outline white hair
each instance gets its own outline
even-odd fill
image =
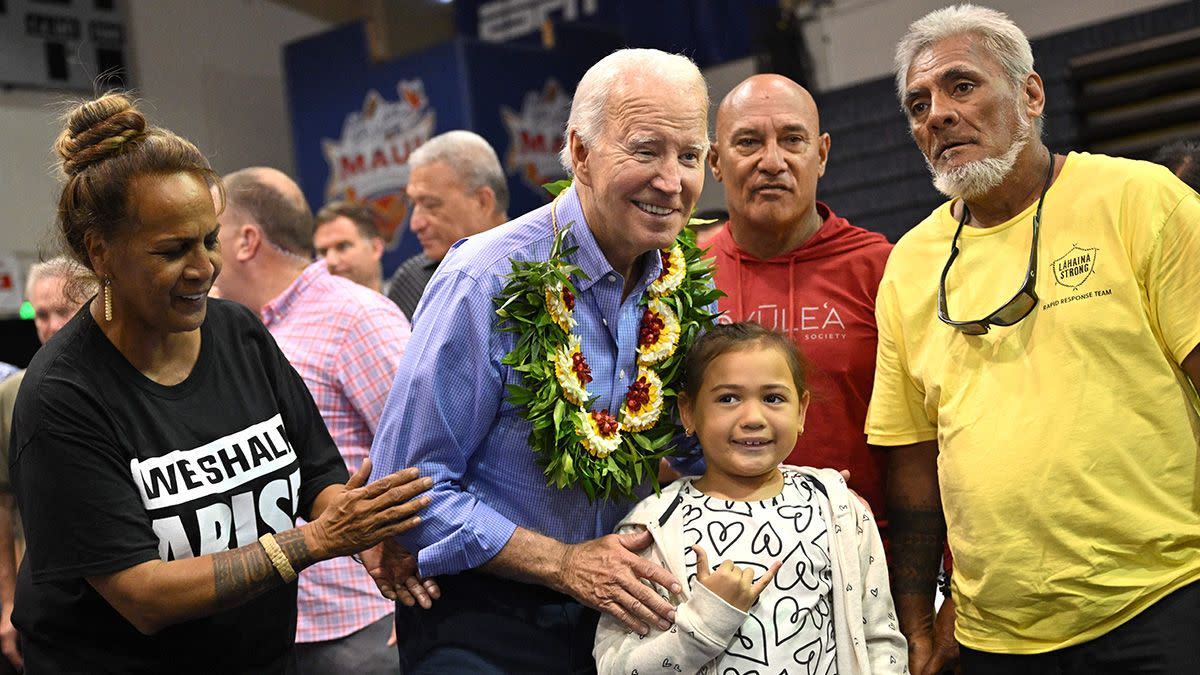
[[[614,52],[597,62],[584,74],[576,88],[564,134],[565,143],[560,153],[560,161],[567,173],[572,173],[570,133],[573,129],[586,147],[592,147],[604,131],[605,115],[610,96],[621,87],[624,80],[630,77],[653,78],[662,81],[680,96],[689,96],[693,90],[700,92],[698,103],[706,116],[709,106],[708,89],[702,74],[694,62],[686,56],[668,53],[654,49],[623,49]],[[704,153],[706,155],[708,140],[706,135]]]
[[[506,177],[496,153],[487,140],[475,133],[465,130],[453,130],[433,137],[413,151],[408,160],[409,169],[422,167],[438,162],[444,162],[451,169],[470,191],[485,187],[491,188],[496,198],[496,213],[506,213],[509,202],[509,191]]]
[[[91,292],[86,295],[94,294],[96,285],[93,274],[85,267],[71,258],[64,255],[60,255],[43,262],[33,263],[28,272],[26,282],[26,297],[30,297],[33,288],[39,281],[49,278],[61,278],[67,283],[86,280],[83,284],[86,288],[80,290],[86,293],[90,288]]]
[[[969,4],[962,4],[933,11],[912,23],[897,46],[894,59],[895,77],[898,97],[903,100],[905,96],[907,74],[913,60],[923,51],[934,44],[951,37],[966,34],[976,35],[986,52],[998,61],[1014,86],[1021,87],[1027,75],[1033,71],[1034,61],[1029,41],[1021,29],[1003,13],[992,9]]]

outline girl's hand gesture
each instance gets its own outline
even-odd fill
[[[731,605],[745,612],[749,610],[761,593],[773,579],[782,565],[781,561],[775,561],[764,575],[755,583],[754,578],[754,569],[750,567],[738,568],[731,560],[725,560],[714,570],[710,570],[706,553],[700,545],[692,546],[696,556],[697,565],[696,580]]]

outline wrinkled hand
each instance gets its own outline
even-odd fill
[[[652,535],[647,531],[633,534],[610,535],[577,544],[567,545],[560,568],[557,589],[572,596],[587,606],[609,614],[638,634],[645,635],[652,624],[666,631],[675,619],[675,608],[641,580],[646,579],[677,594],[682,591],[681,585],[666,569],[635,554],[652,544]]]
[[[433,486],[430,478],[419,478],[418,469],[409,467],[366,485],[371,469],[371,460],[366,460],[360,468],[348,481],[344,488],[311,524],[319,552],[324,552],[322,559],[355,553],[415,527],[421,521],[416,513],[430,502],[428,496],[416,496]]]
[[[758,582],[754,582],[754,569],[750,567],[739,568],[730,560],[725,560],[715,569],[710,568],[705,550],[700,545],[693,545],[693,549],[696,555],[696,580],[731,605],[745,612],[751,608],[761,593],[769,584],[781,566],[781,561],[776,560]]]
[[[365,568],[375,582],[382,595],[390,600],[398,601],[409,607],[419,604],[423,609],[429,609],[434,599],[441,598],[440,588],[434,579],[424,579],[418,576],[417,558],[390,537],[375,546],[362,552],[360,557]]]
[[[19,647],[19,639],[18,632],[13,624],[11,619],[12,607],[11,603],[6,603],[0,613],[0,651],[17,670],[23,670],[23,659]]]

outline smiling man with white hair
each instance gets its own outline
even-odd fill
[[[704,183],[708,94],[699,69],[687,58],[654,50],[621,50],[601,60],[585,74],[577,88],[568,125],[565,158],[575,181],[554,203],[458,243],[439,266],[416,313],[413,336],[394,383],[372,451],[375,475],[386,475],[399,466],[416,465],[435,481],[420,533],[401,542],[418,553],[421,573],[438,576],[443,596],[429,611],[397,610],[399,643],[406,672],[586,672],[595,668],[590,654],[599,610],[611,613],[633,630],[646,633],[651,625],[667,629],[674,619],[673,608],[642,580],[677,589],[683,581],[636,553],[650,544],[649,535],[609,535],[634,501],[628,498],[592,499],[581,486],[550,486],[528,442],[532,426],[506,398],[506,386],[520,382],[520,373],[502,360],[515,348],[516,334],[497,330],[495,304],[514,261],[546,261],[558,230],[570,224],[568,261],[581,269],[570,304],[589,367],[587,390],[593,409],[619,410],[636,375],[642,300],[664,269],[659,250],[670,247],[688,219]]]
[[[934,637],[931,596],[944,532],[955,558],[947,612],[957,611],[955,632],[966,673],[1191,673],[1200,661],[1200,521],[1197,514],[1200,347],[1200,197],[1161,166],[1085,153],[1053,154],[1040,139],[1046,93],[1025,35],[1003,13],[967,4],[936,11],[912,24],[896,50],[896,83],[904,112],[938,189],[951,198],[901,239],[893,251],[876,300],[880,345],[867,427],[870,443],[889,448],[890,575],[902,630],[909,641],[912,673],[938,673],[959,647]]]

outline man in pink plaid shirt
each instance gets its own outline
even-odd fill
[[[331,275],[323,261],[312,262],[313,216],[299,188],[288,176],[269,168],[248,168],[226,176],[227,206],[219,216],[219,236],[224,265],[216,286],[221,296],[241,303],[258,313],[286,356],[305,381],[350,471],[356,470],[367,457],[394,374],[409,337],[409,324],[396,305],[385,297],[347,279]],[[357,675],[399,672],[397,652],[388,645],[393,623],[394,603],[382,597],[373,581],[360,564],[345,556],[313,565],[300,574],[298,596],[297,653],[301,673],[353,672]]]

